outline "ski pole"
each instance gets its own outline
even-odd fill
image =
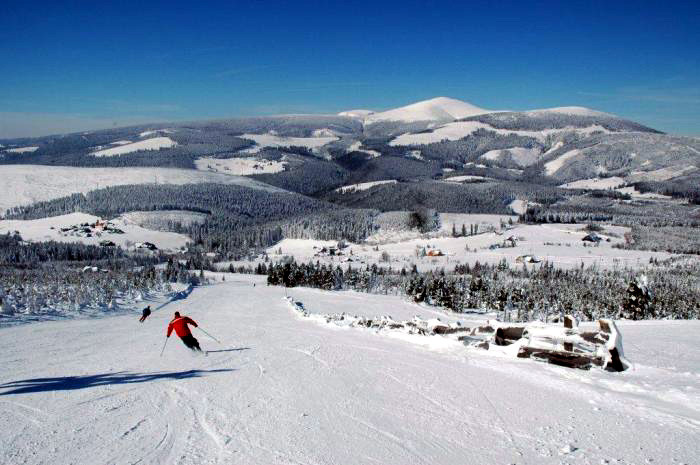
[[[204,330],[200,327],[197,327],[198,329],[208,336],[214,340],[218,343],[221,344],[221,342],[210,334]]]
[[[161,358],[162,357],[164,350],[167,344],[167,342],[169,338],[167,336],[166,339],[160,354]]]

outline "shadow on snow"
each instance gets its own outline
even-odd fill
[[[0,392],[0,396],[15,394],[20,394],[41,392],[75,390],[102,386],[123,384],[142,383],[160,380],[177,380],[204,376],[210,374],[236,371],[232,369],[217,369],[215,370],[191,370],[176,372],[137,373],[121,372],[80,376],[73,376],[46,378],[37,378],[10,382],[0,385],[0,389],[9,389],[8,391]]]
[[[233,348],[227,349],[213,350],[209,350],[205,352],[209,353],[230,352],[242,351],[252,349],[249,347],[243,347],[241,348]]]

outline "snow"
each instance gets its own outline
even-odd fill
[[[92,155],[100,157],[107,156],[117,156],[139,151],[159,150],[163,148],[171,148],[177,146],[177,143],[168,137],[157,137],[122,145],[107,149],[99,150],[92,153]]]
[[[312,132],[312,137],[316,138],[321,137],[337,137],[337,135],[335,131],[329,128],[324,128],[320,129],[317,129]]]
[[[514,148],[490,150],[479,157],[488,160],[500,160],[501,157],[510,155],[514,162],[518,164],[518,166],[528,166],[538,162],[540,155],[540,148],[532,148],[514,147]]]
[[[446,124],[435,129],[429,132],[413,133],[409,133],[403,134],[393,139],[389,144],[391,146],[398,146],[421,145],[434,143],[446,140],[452,141],[459,140],[468,136],[479,129],[492,129],[492,127],[484,123],[473,121],[455,122]]]
[[[444,181],[449,182],[460,183],[474,181],[481,181],[491,179],[486,177],[477,175],[457,175],[459,176],[454,176],[444,179]]]
[[[328,241],[320,241],[308,239],[285,239],[267,249],[267,254],[275,261],[286,255],[292,256],[299,262],[318,261],[334,266],[362,266],[375,264],[396,270],[409,269],[415,263],[420,271],[443,268],[452,270],[455,265],[469,263],[472,267],[476,262],[496,264],[504,260],[511,266],[521,267],[517,260],[521,255],[532,255],[550,263],[555,267],[565,269],[595,266],[602,270],[624,267],[639,269],[648,265],[651,258],[662,261],[678,255],[660,252],[619,249],[612,246],[624,242],[624,234],[631,230],[621,226],[606,226],[604,232],[599,234],[604,240],[596,246],[586,246],[582,239],[587,233],[580,224],[547,224],[537,225],[515,224],[504,229],[500,228],[501,219],[507,223],[510,216],[493,215],[449,214],[461,216],[448,217],[441,214],[441,230],[426,234],[404,229],[379,230],[367,238],[363,244],[349,243],[342,256],[315,256],[319,248],[329,245]],[[463,237],[450,237],[453,222],[459,233],[463,223],[468,233],[472,224],[479,224],[478,235]],[[517,246],[491,249],[493,245],[501,245],[510,235],[517,239]],[[437,257],[420,256],[419,251],[437,249],[445,255]],[[387,253],[391,259],[387,262],[381,261],[383,252]],[[329,244],[335,247],[336,241]],[[280,248],[283,254],[278,254]]]
[[[569,189],[596,189],[600,190],[613,189],[622,185],[625,184],[625,180],[621,177],[613,176],[614,177],[584,179],[559,185],[559,187]]]
[[[381,121],[397,121],[406,122],[429,121],[451,121],[490,112],[490,111],[475,106],[469,103],[454,99],[445,97],[438,97],[432,99],[419,102],[402,107],[382,112],[372,114],[365,117],[365,124],[373,123]]]
[[[137,184],[149,184],[156,183],[180,185],[184,184],[213,183],[229,184],[277,192],[285,191],[248,178],[184,169],[160,168],[92,168],[33,165],[0,165],[0,214],[9,208],[62,197],[75,193],[84,193],[94,190],[111,186]]]
[[[548,129],[540,131],[517,130],[501,129],[495,128],[488,124],[476,121],[459,121],[442,125],[428,132],[412,133],[403,134],[393,139],[388,145],[396,146],[430,144],[446,140],[452,141],[461,139],[470,135],[480,129],[483,129],[501,135],[506,135],[513,134],[533,138],[543,143],[546,142],[547,137],[560,134],[573,132],[582,136],[600,132],[608,133],[610,131],[599,125],[593,125],[582,128],[568,126],[563,128],[555,129]]]
[[[0,329],[4,349],[0,354],[0,462],[29,464],[109,463],[188,464],[376,463],[395,464],[587,464],[696,463],[700,411],[700,355],[696,347],[698,321],[619,323],[633,368],[625,372],[577,371],[527,360],[512,359],[469,348],[440,337],[391,337],[371,331],[320,324],[293,313],[283,297],[287,292],[313,313],[333,312],[391,314],[397,319],[422,310],[395,297],[267,287],[261,277],[229,275],[225,283],[195,289],[185,302],[174,302],[155,312],[141,325],[137,313],[106,318],[45,322]],[[166,326],[175,310],[184,311],[223,343],[217,344],[195,328],[194,333],[209,356],[194,356],[173,336],[160,357]],[[443,317],[433,311],[425,318]]]
[[[528,204],[528,200],[523,200],[515,199],[508,205],[511,209],[511,210],[517,214],[522,214],[526,213]]]
[[[375,186],[387,184],[393,184],[397,183],[397,180],[382,180],[380,181],[376,181],[354,184],[341,187],[334,190],[334,192],[338,192],[342,194],[361,191],[367,190]]]
[[[265,147],[273,147],[271,148],[298,146],[306,148],[315,151],[321,147],[331,142],[338,140],[339,138],[335,136],[309,137],[285,137],[270,133],[264,134],[242,134],[240,138],[251,140],[255,142],[257,146],[243,151],[247,153],[256,153]]]
[[[125,140],[119,140],[117,141],[111,142],[111,145],[115,145],[119,146],[131,144],[132,142],[133,141]]]
[[[633,171],[629,177],[629,182],[650,181],[663,181],[688,174],[698,170],[698,167],[693,165],[687,165],[683,166],[671,166],[649,171]]]
[[[582,152],[578,149],[574,149],[567,152],[548,162],[544,164],[547,175],[552,175],[562,168],[565,162],[570,159],[578,155]]]
[[[261,158],[233,158],[223,159],[204,157],[195,160],[195,165],[198,170],[211,171],[226,174],[246,176],[245,175],[278,173],[284,171],[287,163],[284,161],[274,161]]]
[[[156,134],[160,133],[167,134],[171,134],[175,132],[174,130],[170,129],[158,129],[156,130],[148,130],[140,133],[139,136],[141,138],[147,137]]]
[[[668,200],[673,198],[667,195],[650,192],[643,193],[639,191],[633,186],[621,188],[615,189],[619,192],[624,194],[628,194],[636,199],[659,199]]]
[[[565,106],[563,107],[556,107],[552,108],[535,110],[528,111],[525,113],[539,116],[548,113],[555,113],[579,116],[602,117],[600,116],[609,117],[614,116],[610,114],[590,109],[585,107],[575,106]]]
[[[361,109],[358,109],[354,110],[344,111],[337,114],[340,116],[345,116],[353,118],[357,118],[362,119],[368,116],[373,114],[374,112],[370,110]]]
[[[72,213],[70,214],[34,220],[0,220],[0,235],[18,231],[25,241],[36,242],[51,241],[75,243],[81,243],[89,245],[97,245],[104,240],[108,240],[124,248],[133,248],[133,244],[140,242],[149,242],[154,244],[160,249],[177,250],[185,246],[190,242],[190,238],[182,234],[150,230],[139,226],[127,217],[122,217],[111,220],[110,223],[115,227],[122,230],[125,234],[112,234],[105,231],[88,237],[63,233],[61,229],[84,223],[94,224],[100,217],[83,213]]]
[[[420,150],[412,150],[407,153],[407,155],[411,158],[413,158],[419,160],[424,160],[424,158]]]
[[[362,149],[362,144],[360,141],[356,141],[347,148],[347,152],[358,151],[358,152],[362,152],[368,154],[372,158],[376,158],[380,156],[381,156],[380,152],[373,150],[366,149]]]
[[[25,147],[6,149],[5,152],[10,153],[17,153],[21,154],[22,153],[30,153],[34,152],[40,148],[37,146],[31,146],[29,147]]]

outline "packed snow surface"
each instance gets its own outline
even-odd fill
[[[256,147],[244,150],[244,152],[252,153],[256,153],[266,147],[273,147],[271,148],[298,146],[307,148],[311,150],[316,150],[329,143],[338,140],[338,137],[334,136],[308,137],[286,137],[270,133],[265,134],[244,134],[239,137],[256,142]]]
[[[93,224],[102,218],[93,215],[82,213],[73,213],[64,215],[33,220],[0,220],[0,234],[19,232],[23,240],[34,242],[55,241],[60,242],[81,243],[89,245],[99,245],[101,241],[108,240],[126,249],[133,248],[136,243],[149,242],[156,245],[160,249],[176,250],[185,246],[190,242],[190,238],[182,234],[152,230],[144,228],[133,222],[127,217],[114,219],[110,221],[113,226],[123,231],[123,234],[112,234],[106,231],[93,233],[88,238],[84,235],[61,231],[61,229],[86,223]]]
[[[260,158],[232,158],[222,159],[206,157],[195,160],[195,165],[198,170],[212,171],[226,174],[246,176],[246,175],[278,173],[284,171],[287,163],[283,161],[277,161]]]
[[[135,184],[151,184],[155,183],[180,185],[184,184],[213,183],[230,184],[276,192],[285,192],[282,190],[248,178],[184,169],[162,168],[96,168],[29,165],[0,165],[0,214],[9,208],[62,197],[75,193],[84,193],[94,190],[111,186]]]
[[[421,314],[426,318],[444,317],[395,297],[267,287],[260,277],[229,275],[225,283],[195,289],[186,301],[171,303],[140,324],[137,313],[98,319],[45,322],[1,329],[0,376],[0,462],[10,464],[280,464],[573,464],[696,464],[700,423],[700,358],[696,338],[700,325],[697,321],[620,323],[626,355],[635,365],[628,372],[580,371],[495,355],[435,336],[390,337],[368,330],[341,328],[304,319],[291,311],[284,297],[286,291],[313,313],[388,314],[399,320]],[[175,310],[184,311],[222,344],[193,329],[208,357],[191,354],[174,335],[170,338],[161,358],[166,326]]]
[[[31,153],[36,151],[40,147],[34,146],[30,146],[32,147],[25,147],[6,149],[5,152],[10,153]]]
[[[367,190],[375,186],[387,184],[393,184],[397,183],[397,180],[382,180],[380,181],[376,181],[354,184],[345,186],[335,189],[335,192],[338,192],[342,194],[354,192]]]
[[[99,157],[110,156],[116,156],[141,151],[159,150],[163,148],[171,148],[177,146],[177,143],[168,137],[156,137],[141,141],[119,145],[120,146],[99,150],[92,153],[92,154]]]
[[[382,121],[395,121],[406,122],[429,121],[453,121],[459,119],[491,112],[468,103],[455,99],[444,97],[438,97],[432,99],[419,102],[402,107],[382,112],[370,114],[365,117],[365,123],[372,123]]]

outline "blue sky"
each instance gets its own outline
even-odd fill
[[[610,112],[671,133],[700,136],[700,2],[575,2],[409,2],[188,2],[32,2],[4,0],[0,17],[0,137],[35,135],[145,122],[288,113],[325,113],[357,108],[386,109],[437,96],[455,97],[485,108],[519,110],[576,104]]]

